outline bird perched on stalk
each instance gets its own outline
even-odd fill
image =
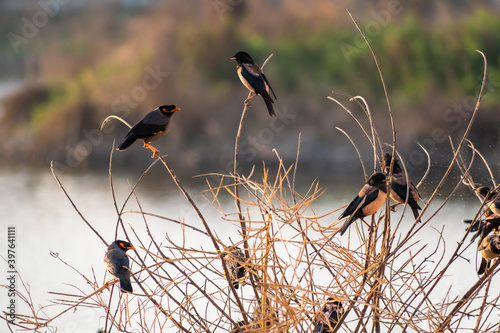
[[[158,157],[160,151],[150,145],[150,142],[156,141],[168,132],[171,124],[170,119],[175,112],[181,109],[174,105],[163,105],[158,107],[153,111],[147,114],[136,124],[132,127],[126,135],[124,140],[117,148],[117,150],[125,150],[137,140],[144,140],[144,148],[152,149],[153,153],[152,158]]]
[[[491,266],[491,261],[492,259],[500,257],[500,235],[494,234],[495,235],[490,235],[483,239],[478,249],[482,255],[482,259],[479,270],[478,269],[478,274],[481,275]]]
[[[422,210],[416,201],[422,200],[417,189],[411,181],[404,172],[398,160],[396,158],[393,165],[392,182],[391,186],[390,197],[398,203],[390,208],[394,209],[397,205],[404,204],[406,201],[412,210],[415,220],[419,215],[419,210]],[[392,156],[389,152],[384,155],[384,171],[387,177],[389,173]],[[407,198],[407,192],[408,194],[408,201]]]
[[[276,100],[277,98],[268,80],[265,75],[249,54],[243,51],[239,51],[227,60],[234,60],[237,64],[237,72],[240,79],[244,86],[250,90],[253,94],[249,98],[245,100],[245,104],[249,104],[250,99],[251,99],[257,95],[261,95],[266,105],[268,112],[271,117],[276,116],[273,106],[274,101],[270,95],[272,92],[272,94]]]
[[[243,252],[238,246],[234,246],[227,247],[223,256],[225,260],[232,282],[234,288],[239,290],[240,281],[244,280],[246,271],[245,267],[243,265],[246,260],[245,256]]]
[[[500,216],[493,213],[490,209],[486,209],[484,213],[485,217],[484,219],[472,220],[464,220],[464,223],[471,224],[470,228],[470,233],[476,232],[471,239],[471,243],[478,237],[480,237],[478,243],[480,245],[484,238],[492,232],[496,233],[500,232]]]
[[[386,199],[387,193],[387,189],[386,176],[381,173],[375,173],[370,176],[367,182],[341,215],[339,219],[347,217],[348,218],[337,232],[340,232],[340,236],[344,234],[352,222],[353,222],[357,219],[362,219],[367,216],[373,215],[382,205]]]
[[[497,215],[500,215],[500,193],[490,189],[491,188],[484,186],[478,187],[475,191],[484,198],[485,202],[485,210],[491,210],[491,212]]]
[[[108,246],[107,251],[104,258],[104,263],[107,270],[111,275],[120,280],[120,287],[123,292],[132,293],[133,291],[130,278],[130,272],[129,259],[126,253],[129,249],[135,250],[135,248],[128,242],[121,240],[117,240]]]
[[[317,323],[314,333],[325,333],[333,331],[343,313],[342,304],[339,300],[335,300],[329,296],[326,303],[323,308]]]

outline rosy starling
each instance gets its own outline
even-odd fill
[[[382,205],[386,199],[387,191],[386,176],[381,173],[375,173],[370,176],[367,182],[339,218],[340,219],[347,217],[348,218],[337,232],[340,232],[340,236],[344,234],[352,222],[353,222],[357,219],[362,219],[367,216],[374,215]]]
[[[409,206],[412,209],[415,220],[419,215],[419,210],[421,210],[420,206],[418,205],[417,201],[422,200],[417,189],[411,181],[412,180],[407,179],[407,176],[404,172],[397,158],[394,162],[393,168],[392,181],[390,195],[393,200],[397,202],[397,204],[393,206],[393,208],[400,204],[403,204],[407,201]],[[385,164],[384,168],[384,172],[388,175],[390,167],[392,156],[390,153],[386,153],[384,157]],[[407,193],[409,194],[407,199]]]
[[[277,98],[265,75],[259,66],[254,62],[252,58],[247,52],[239,51],[227,60],[235,60],[237,64],[237,73],[243,85],[255,94],[251,96],[244,102],[247,104],[249,100],[257,95],[261,95],[266,105],[269,115],[272,117],[276,115],[273,108],[274,100],[270,97],[271,92],[276,100]]]

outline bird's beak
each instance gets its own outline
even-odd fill
[[[181,110],[181,108],[177,108],[173,109],[171,112],[170,110],[171,113]]]
[[[130,247],[129,247],[126,249],[133,250],[137,250],[132,246]]]
[[[231,57],[227,58],[227,60],[236,60],[236,58],[234,57]]]

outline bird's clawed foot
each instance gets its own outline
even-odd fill
[[[155,158],[159,156],[160,155],[160,151],[149,144],[148,143],[144,143],[144,148],[151,149],[153,152],[153,154],[151,158]]]
[[[390,206],[390,210],[393,212],[397,211],[394,209],[399,205],[402,203],[398,203],[392,206]]]
[[[106,282],[103,284],[103,288],[104,286],[109,292],[110,288],[110,284],[111,286],[114,282],[114,280],[110,280]]]
[[[257,96],[256,94],[252,94],[251,96],[244,101],[244,104],[249,107],[251,106],[250,100],[256,96]]]

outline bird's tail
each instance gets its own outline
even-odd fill
[[[120,279],[120,288],[125,292],[132,293],[133,291],[133,290],[130,279]]]
[[[482,275],[485,271],[487,267],[488,269],[489,263],[485,258],[484,258],[483,257],[478,271],[478,275]]]
[[[273,103],[274,103],[272,99],[270,98],[264,98],[264,99],[269,115],[272,117],[276,116],[275,111],[274,113]]]
[[[417,205],[418,206],[411,206],[411,208],[413,212],[414,218],[417,219],[419,215],[419,208],[421,208]],[[421,222],[419,219],[418,222]]]
[[[124,150],[134,143],[136,140],[136,139],[129,136],[130,137],[126,137],[124,142],[120,144],[117,148],[117,150]]]
[[[354,220],[352,214],[343,224],[337,232],[338,234],[339,232],[342,237],[345,232],[346,232],[350,225],[353,221]]]

